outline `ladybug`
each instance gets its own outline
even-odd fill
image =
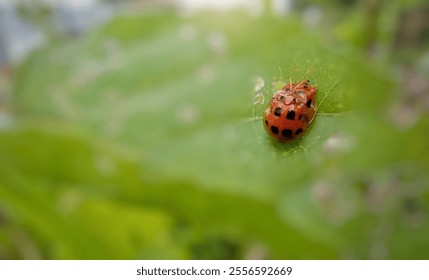
[[[263,115],[264,127],[268,134],[275,139],[281,142],[289,141],[298,138],[305,132],[315,116],[316,112],[316,96],[317,88],[309,85],[309,80],[296,83],[285,84],[280,90],[276,92],[266,108]]]

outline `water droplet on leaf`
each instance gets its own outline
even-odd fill
[[[263,93],[258,93],[254,96],[253,101],[253,105],[259,105],[257,104],[261,105],[264,104],[264,97]]]
[[[258,76],[256,77],[255,78],[255,84],[254,88],[255,92],[258,92],[259,91],[264,87],[265,83],[264,79],[262,77]]]

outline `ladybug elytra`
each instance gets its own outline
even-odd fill
[[[302,81],[298,83],[292,83],[284,85],[281,89],[276,92],[266,108],[263,115],[264,127],[268,134],[275,139],[281,142],[289,141],[298,138],[306,131],[316,114],[316,96],[317,88],[313,86],[309,85],[309,81]]]

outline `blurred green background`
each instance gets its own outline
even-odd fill
[[[44,43],[20,60],[0,60],[0,259],[429,259],[429,8],[425,0],[246,1],[95,1],[77,8],[53,6],[47,1],[9,2],[20,19],[43,35]],[[269,139],[262,126],[261,113],[277,87],[283,83],[307,79],[318,88],[318,115],[302,139],[280,145]],[[72,8],[76,18],[83,10],[92,19],[95,12],[106,11],[105,16],[85,26],[60,25]],[[13,26],[0,21],[3,32],[3,44],[11,41],[6,36]]]

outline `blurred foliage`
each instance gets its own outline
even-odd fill
[[[167,11],[133,16],[120,16],[97,31],[75,40],[60,40],[39,51],[18,69],[13,94],[14,109],[17,119],[14,125],[0,133],[0,258],[93,259],[228,259],[257,258],[280,259],[412,259],[429,257],[429,188],[428,111],[401,108],[403,85],[396,80],[389,61],[372,62],[361,49],[337,41],[333,43],[302,23],[297,15],[280,18],[269,16],[254,17],[238,12],[221,14],[206,13],[184,18]],[[297,81],[307,79],[318,88],[318,115],[306,134],[297,141],[280,145],[267,137],[262,126],[261,113],[279,82]],[[255,80],[264,82],[255,90]]]

